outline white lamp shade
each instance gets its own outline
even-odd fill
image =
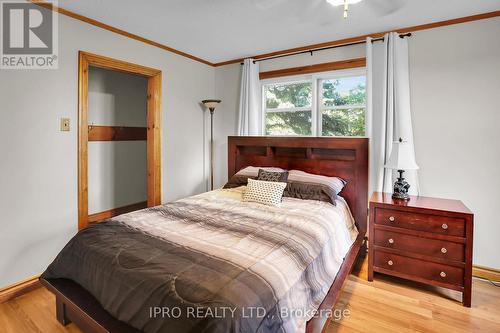
[[[400,170],[415,170],[420,169],[416,163],[413,152],[410,146],[407,142],[401,142],[397,141],[393,142],[391,155],[388,162],[386,163],[385,168]]]

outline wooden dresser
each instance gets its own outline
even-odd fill
[[[374,192],[370,200],[369,255],[368,280],[373,281],[374,271],[428,284],[461,291],[463,295],[462,302],[464,306],[471,307],[473,224],[473,213],[460,201],[417,196],[412,196],[409,201],[393,199],[391,194]]]

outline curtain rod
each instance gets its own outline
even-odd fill
[[[307,50],[301,51],[285,54],[268,57],[254,60],[253,63],[274,59],[285,57],[302,54],[310,53],[312,57],[314,52],[319,51],[320,51],[342,47],[362,44],[366,43],[366,40],[362,40],[364,41],[360,41],[343,44],[330,46],[326,47]],[[406,33],[404,34],[400,34],[399,37],[401,38],[413,36],[412,35],[411,33]],[[380,41],[384,40],[384,37],[378,37],[380,38],[376,38],[372,39],[372,42]],[[243,62],[239,64],[243,65]]]

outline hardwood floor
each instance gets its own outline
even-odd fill
[[[480,279],[473,278],[472,308],[462,307],[461,300],[461,293],[443,288],[428,286],[380,274],[376,274],[373,282],[367,282],[367,259],[360,261],[346,283],[341,298],[336,308],[340,310],[349,309],[349,315],[338,321],[331,321],[324,333],[363,332],[371,333],[384,332],[395,332],[399,333],[412,332],[438,333],[483,332],[500,332],[500,288]]]
[[[332,320],[326,329],[325,333],[364,332],[370,333],[385,332],[437,332],[441,333],[452,332],[500,332],[500,288],[478,279],[473,280],[472,308],[464,308],[460,302],[460,293],[434,287],[428,287],[398,279],[376,274],[374,282],[367,282],[367,260],[359,260],[356,269],[346,282],[341,298],[337,306],[337,311],[346,310],[347,316],[338,321]],[[5,333],[62,333],[66,332],[77,333],[82,332],[73,324],[63,328],[55,319],[55,297],[43,287],[0,305],[0,332]]]

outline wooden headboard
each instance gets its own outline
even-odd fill
[[[290,170],[294,169],[316,174],[341,177],[348,182],[340,194],[348,202],[358,228],[362,234],[367,231],[368,185],[368,138],[334,138],[312,137],[268,137],[246,136],[229,136],[228,141],[228,176],[230,177],[245,166],[270,166],[279,167]]]

